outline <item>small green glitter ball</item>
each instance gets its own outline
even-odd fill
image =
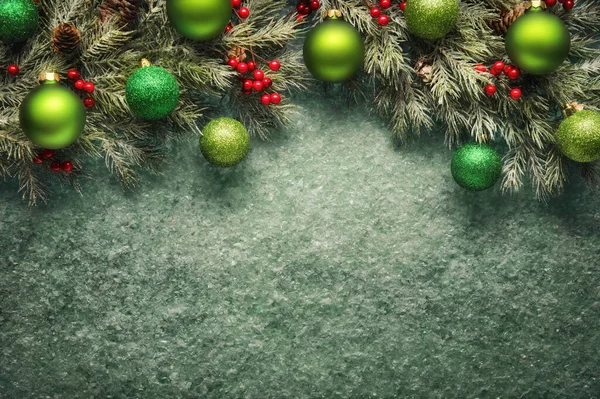
[[[133,73],[127,81],[126,90],[126,100],[131,110],[135,116],[145,120],[157,120],[168,116],[176,107],[179,101],[179,97],[180,93],[178,83],[174,76],[164,69],[156,66],[149,66],[140,68]]]
[[[475,191],[480,191],[485,190],[491,187],[497,182],[501,175],[502,169],[502,161],[500,156],[493,148],[486,144],[469,143],[463,146],[454,154],[451,165],[451,170],[454,180],[462,187],[468,190]]]
[[[431,40],[441,38],[451,31],[455,25],[459,14],[459,5],[458,0],[409,0],[406,4],[404,14],[409,31],[413,34],[422,38]]]
[[[560,126],[557,135],[557,140],[559,147],[564,155],[575,161],[584,163],[588,162],[592,162],[600,159],[600,113],[589,110],[584,110],[575,113],[563,121]]]
[[[8,43],[16,43],[25,41],[35,33],[39,26],[39,16],[37,7],[32,0],[0,0],[0,41]]]
[[[206,125],[202,132],[202,136],[200,140],[200,145],[201,151],[206,160],[212,164],[223,167],[229,167],[237,164],[243,160],[249,151],[250,143],[249,135],[245,127],[238,121],[234,119],[223,117],[212,121]]]

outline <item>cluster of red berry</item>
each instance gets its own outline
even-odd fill
[[[73,169],[73,162],[66,160],[68,161],[59,162],[53,159],[56,151],[49,149],[44,149],[36,155],[33,159],[33,163],[38,165],[43,164],[45,159],[52,160],[49,166],[52,171],[56,172],[63,171],[69,174]]]
[[[370,8],[370,14],[372,18],[377,19],[378,24],[382,26],[386,26],[390,20],[388,15],[382,13],[382,10],[388,10],[392,5],[392,0],[379,0],[379,7],[374,6]],[[406,6],[406,0],[399,3],[400,10],[404,11]]]
[[[242,1],[243,0],[231,0],[232,7],[233,7],[236,14],[240,19],[244,19],[248,18],[250,14],[250,10],[246,7],[241,7]]]
[[[68,78],[73,82],[73,86],[75,90],[89,94],[92,94],[95,90],[95,85],[89,81],[85,81],[81,79],[81,75],[76,69],[70,69],[67,74]],[[94,107],[95,103],[94,99],[90,96],[86,95],[83,100],[83,105],[88,108]]]
[[[242,82],[242,92],[247,95],[251,95],[253,91],[259,93],[271,87],[273,83],[271,78],[266,76],[263,70],[257,68],[257,63],[253,60],[246,62],[240,61],[234,57],[230,57],[226,63],[240,74],[240,79]],[[277,104],[281,103],[281,97],[278,93],[274,92],[272,93],[264,93],[261,97],[261,101],[264,105]],[[279,61],[275,60],[269,61],[269,69],[274,72],[279,70],[281,66]],[[252,73],[252,80],[247,75]]]
[[[296,19],[301,21],[306,16],[319,9],[321,5],[318,0],[300,0],[297,4],[296,8],[297,12]]]
[[[557,2],[561,4],[565,10],[571,10],[574,6],[574,0],[545,0],[546,6],[551,7],[557,4]]]
[[[489,73],[495,77],[510,90],[509,96],[514,100],[519,100],[522,96],[522,92],[520,88],[510,88],[505,82],[501,80],[501,75],[504,74],[508,79],[513,81],[518,80],[521,74],[519,69],[513,65],[506,65],[503,61],[499,60],[494,63],[493,66],[489,69],[482,64],[477,64],[474,69],[481,73]],[[490,97],[495,95],[497,91],[496,85],[492,84],[488,84],[485,88],[485,93]]]

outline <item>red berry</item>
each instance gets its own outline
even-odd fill
[[[558,0],[559,3],[563,4],[565,0]]]
[[[85,83],[83,80],[79,79],[80,80],[75,81],[74,86],[75,89],[80,91],[84,89]]]
[[[482,64],[478,64],[473,68],[477,71],[481,73],[487,72],[489,70]]]
[[[279,104],[281,101],[281,96],[277,93],[272,93],[270,96],[270,100],[272,104]]]
[[[264,88],[270,88],[272,86],[272,82],[271,78],[265,77],[263,80],[263,84]]]
[[[250,10],[248,8],[244,7],[243,7],[241,8],[240,8],[238,13],[239,13],[240,18],[244,19],[248,18],[250,14]]]
[[[264,72],[262,70],[258,69],[259,70],[255,70],[253,74],[255,80],[263,80],[264,78]]]
[[[517,80],[520,76],[520,71],[518,68],[514,67],[508,71],[507,76],[510,80]]]
[[[255,80],[253,83],[253,89],[258,92],[262,91],[264,87],[263,84],[262,80]]]
[[[243,89],[242,92],[244,95],[249,95],[253,92],[250,90],[251,91],[245,90]]]
[[[380,0],[379,3],[382,9],[386,9],[390,7],[391,7],[391,0]]]
[[[256,62],[253,60],[249,60],[247,63],[249,72],[250,71],[254,71],[256,68]]]
[[[572,0],[565,0],[563,4],[563,8],[566,10],[571,10],[574,6],[574,1]]]
[[[87,108],[91,108],[95,106],[95,100],[91,97],[90,96],[86,96],[83,101],[84,106]]]
[[[236,58],[233,57],[228,59],[227,63],[232,69],[236,69],[236,66],[237,68],[239,62],[238,61]]]
[[[33,163],[38,165],[43,163],[43,159],[39,154],[37,155],[32,159]]]
[[[300,13],[303,9],[305,6],[306,8],[306,4],[302,2],[300,2],[298,3],[296,8],[298,13]]]
[[[402,1],[400,4],[400,7],[401,11],[405,11],[407,1],[406,3],[406,1]]]
[[[374,7],[370,9],[370,14],[372,18],[378,18],[381,14],[381,10],[379,8],[375,7]]]
[[[87,93],[93,93],[95,89],[95,85],[91,82],[85,82],[84,87],[84,91]]]
[[[311,9],[308,5],[303,5],[301,9],[298,12],[302,15],[306,15],[310,14],[312,10]]]
[[[238,72],[243,74],[248,72],[248,68],[249,70],[247,63],[243,62],[239,62],[236,68],[236,69]]]
[[[243,83],[243,90],[246,91],[251,91],[253,87],[253,81],[249,79],[245,79]]]
[[[241,5],[241,0],[231,0],[231,3],[232,7],[237,8],[239,8]]]
[[[226,33],[231,31],[233,28],[234,27],[230,24],[228,24],[225,29],[225,31]]]
[[[386,26],[389,22],[389,17],[386,15],[383,14],[379,16],[378,21],[379,25],[384,26]]]
[[[311,2],[310,0],[309,6],[311,10],[317,10],[320,6],[320,2],[317,0],[312,0]]]
[[[61,170],[61,164],[59,162],[55,161],[53,161],[50,165],[50,169],[55,172],[57,172]]]
[[[504,73],[507,77],[509,72],[509,71],[513,69],[515,67],[512,65],[506,65],[503,70]]]
[[[55,153],[55,151],[51,149],[44,149],[41,154],[42,154],[44,158],[49,159],[53,157]]]
[[[489,71],[491,74],[497,77],[501,75],[503,71],[501,68],[500,70],[493,68],[492,67]]]
[[[269,105],[271,102],[271,96],[269,94],[265,94],[261,96],[261,100],[262,104],[267,105]]]
[[[274,71],[278,71],[280,68],[280,62],[276,60],[272,60],[271,62],[270,60],[269,66],[270,70]]]
[[[77,70],[73,69],[72,69],[68,71],[67,76],[69,80],[75,81],[79,79],[80,79],[81,75],[80,74]]]
[[[492,69],[493,69],[497,70],[501,72],[503,71],[505,67],[505,63],[502,61],[499,61],[495,62]]]
[[[489,96],[493,96],[497,91],[497,90],[496,86],[492,84],[488,84],[485,88],[485,93]]]
[[[517,88],[515,88],[510,91],[510,97],[514,100],[518,100],[521,98],[522,94],[522,93],[521,89]]]
[[[555,5],[556,4],[556,0],[546,0],[545,2],[548,7],[551,7]]]
[[[7,71],[9,75],[13,76],[17,76],[19,73],[19,69],[18,65],[14,64],[12,64],[8,66]]]
[[[61,164],[61,169],[68,173],[72,171],[73,170],[73,166],[72,162],[68,161],[66,161]]]

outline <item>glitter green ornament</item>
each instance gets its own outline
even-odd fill
[[[584,163],[588,162],[592,162],[600,159],[600,113],[589,110],[583,110],[573,114],[563,121],[560,126],[557,135],[557,143],[562,153],[569,158],[575,161]]]
[[[404,14],[408,29],[413,34],[419,37],[430,40],[438,39],[444,36],[452,30],[456,24],[459,13],[459,5],[458,0],[410,0],[406,2]]]
[[[249,135],[245,127],[238,121],[234,119],[223,117],[214,120],[207,124],[203,130],[200,142],[201,151],[206,160],[212,164],[223,167],[230,167],[237,164],[243,160],[249,151],[250,141]]]
[[[231,0],[167,0],[167,12],[171,25],[183,36],[190,39],[198,41],[204,41],[213,39],[223,33],[232,16],[232,7]]]
[[[454,180],[462,187],[471,191],[480,191],[485,190],[491,187],[497,182],[501,175],[502,169],[502,164],[501,157],[493,148],[486,144],[468,143],[457,150],[453,157],[451,164],[451,170]]]
[[[24,99],[19,108],[19,122],[25,134],[34,144],[47,149],[62,149],[75,142],[82,132],[86,121],[86,111],[81,101],[75,93],[60,84],[58,75],[54,73],[44,73],[40,78],[41,85],[30,92]]]
[[[0,0],[0,41],[8,43],[16,43],[25,41],[35,33],[39,26],[39,16],[37,7],[32,0]]]
[[[152,66],[148,60],[144,59],[142,62],[142,67],[136,70],[129,78],[126,85],[126,100],[131,110],[135,116],[145,120],[156,120],[164,118],[173,112],[179,101],[180,92],[177,81],[173,75],[163,68]]]
[[[312,30],[308,35],[305,41],[303,51],[304,61],[307,68],[316,79],[327,82],[340,82],[350,79],[362,68],[364,57],[364,44],[361,35],[351,24],[341,19],[341,12],[334,10],[329,10],[327,19]]]

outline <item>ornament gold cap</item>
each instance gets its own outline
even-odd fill
[[[148,59],[144,58],[143,58],[140,63],[140,66],[144,68],[144,67],[148,67],[152,65],[150,61]]]
[[[572,115],[577,112],[584,110],[585,106],[582,104],[575,102],[570,102],[563,105],[562,108],[563,117],[566,118]]]
[[[342,18],[343,15],[341,11],[336,9],[329,9],[331,10],[324,11],[323,14],[323,18]]]
[[[532,8],[539,8],[546,9],[547,7],[545,1],[539,0],[532,0],[524,3],[526,11]]]
[[[39,79],[39,83],[54,81],[55,82],[60,82],[60,76],[58,73],[54,72],[44,72],[40,74]]]

